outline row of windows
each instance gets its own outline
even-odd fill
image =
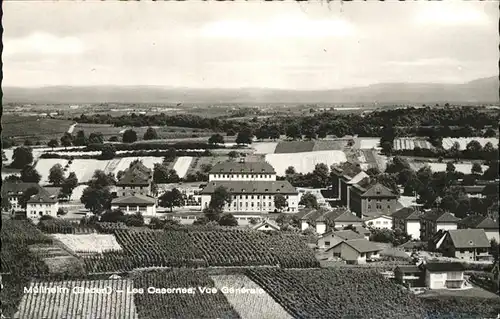
[[[46,207],[46,208],[50,207],[51,204],[29,204],[30,206],[35,207]]]
[[[262,199],[273,199],[273,195],[244,195],[239,195],[239,199],[261,199],[261,196],[262,196]],[[233,198],[234,199],[238,199],[238,195],[234,195]],[[290,197],[287,195],[283,196],[287,199]]]
[[[263,174],[265,175],[261,174],[214,174],[214,178],[252,178],[250,177],[258,178],[271,178],[272,176],[273,175]]]
[[[240,203],[239,207],[240,206],[241,207],[246,206],[244,207],[249,207],[249,203],[248,202],[243,202],[245,203]],[[255,204],[256,203],[252,202],[250,204],[251,207],[255,207]],[[270,208],[273,204],[273,202],[269,202],[268,205]],[[235,201],[233,204],[234,207],[237,207],[237,203]],[[256,205],[258,207],[260,207],[260,202],[257,202]],[[266,206],[266,202],[263,202],[262,205],[264,207]],[[244,204],[246,205],[243,205]]]
[[[376,209],[382,209],[382,205],[380,204],[376,204]],[[368,205],[368,209],[370,209],[373,207],[370,205]],[[387,209],[389,209],[392,207],[389,205],[387,205]]]

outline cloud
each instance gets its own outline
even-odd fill
[[[6,56],[31,54],[54,55],[75,55],[83,53],[85,48],[83,42],[77,38],[73,37],[58,37],[48,33],[44,33],[36,32],[22,38],[12,39],[4,38],[4,50],[3,54]]]
[[[214,22],[205,25],[201,31],[202,36],[208,37],[235,38],[309,38],[342,37],[351,35],[355,31],[353,25],[344,20],[336,19],[310,20],[306,17],[293,15],[276,18],[267,21],[229,20]]]
[[[422,10],[415,17],[414,22],[418,25],[438,25],[442,26],[461,25],[481,25],[489,23],[489,16],[484,12],[479,10],[475,7],[469,5],[463,2],[455,3],[433,2],[431,3],[426,3]]]

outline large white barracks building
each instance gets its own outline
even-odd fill
[[[275,196],[280,194],[284,196],[287,202],[287,206],[281,211],[293,213],[298,211],[298,206],[299,198],[298,191],[287,181],[277,181],[275,169],[268,162],[248,162],[241,160],[237,162],[225,162],[216,164],[210,172],[208,185],[201,192],[202,209],[207,208],[211,200],[211,196],[218,187],[224,187],[232,195],[232,200],[230,204],[226,204],[224,208],[224,212],[244,212],[265,213],[275,211],[275,205],[274,200]]]

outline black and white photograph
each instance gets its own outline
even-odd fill
[[[500,319],[499,262],[499,125],[500,121],[499,38],[500,3],[496,1],[86,1],[48,1],[11,0],[2,2],[2,113],[1,117],[2,187],[0,294],[1,318],[42,319]]]

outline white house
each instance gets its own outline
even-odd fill
[[[420,233],[421,222],[420,221],[422,215],[423,214],[413,208],[409,207],[405,207],[393,213],[391,216],[393,220],[393,229],[400,229],[412,237],[412,239],[419,239],[421,234]]]
[[[378,229],[391,229],[393,228],[392,217],[387,215],[379,215],[377,216],[365,217],[364,220],[365,223],[368,227]]]
[[[50,196],[44,191],[40,191],[40,193],[34,195],[27,201],[26,210],[27,217],[36,223],[43,216],[47,215],[53,217],[57,217],[57,212],[59,208],[58,201],[57,199]]]
[[[156,208],[156,199],[145,195],[139,194],[134,195],[130,195],[116,198],[114,198],[111,203],[111,209],[119,209],[125,213],[123,214],[134,214],[139,211],[144,217],[157,217]]]
[[[359,239],[365,239],[365,235],[357,233],[351,230],[342,230],[340,231],[331,231],[322,235],[317,242],[317,247],[320,249],[327,249],[336,245],[342,241],[348,240]]]
[[[330,254],[334,257],[339,257],[343,259],[350,264],[365,264],[367,260],[371,260],[378,259],[382,250],[380,247],[373,243],[364,239],[354,239],[350,240],[342,241],[332,247],[326,250],[326,253]]]
[[[16,211],[24,209],[19,205],[19,199],[26,190],[30,188],[36,188],[40,192],[43,188],[36,183],[14,182],[4,182],[2,185],[2,197],[8,198],[10,206],[10,211]]]
[[[231,202],[226,204],[223,208],[224,212],[266,213],[275,211],[275,196],[282,195],[286,201],[286,207],[282,208],[282,212],[297,212],[299,199],[297,190],[287,181],[277,181],[275,172],[272,166],[266,162],[241,162],[226,162],[216,164],[211,170],[208,184],[201,192],[201,209],[208,207],[212,195],[218,187],[224,187],[231,195]]]
[[[435,262],[429,262],[424,265],[425,269],[425,279],[426,287],[433,289],[443,289],[450,288],[455,289],[464,287],[465,278],[464,280],[464,267],[461,263],[455,262],[449,263],[443,262],[439,263]]]

